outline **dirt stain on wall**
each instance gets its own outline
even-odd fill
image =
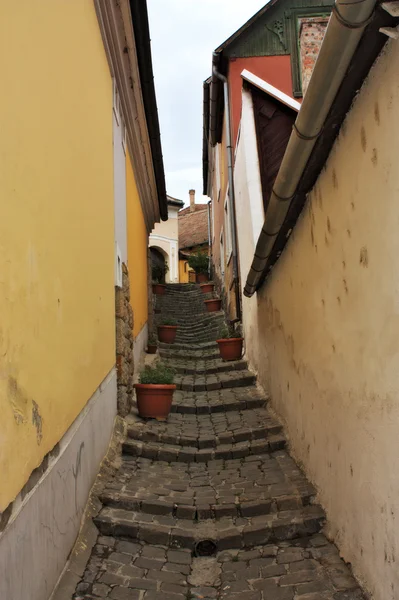
[[[380,115],[379,106],[378,102],[375,102],[374,109],[374,118],[377,124],[380,125]]]
[[[360,257],[359,261],[362,266],[366,268],[367,266],[368,268],[369,260],[367,246],[366,248],[365,246],[361,248],[360,253]]]
[[[367,147],[367,140],[365,128],[362,125],[360,134],[361,140],[361,146],[364,152],[366,151]]]
[[[28,398],[24,392],[19,386],[16,378],[12,376],[8,376],[8,394],[15,422],[19,425],[20,424],[26,423],[27,419],[28,407]]]
[[[40,444],[43,436],[42,431],[42,418],[39,411],[39,407],[37,403],[33,400],[32,401],[32,422],[36,429],[37,442],[39,446]]]

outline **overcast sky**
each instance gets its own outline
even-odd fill
[[[168,194],[188,202],[188,190],[192,188],[196,189],[196,201],[202,201],[202,96],[203,82],[211,73],[212,52],[265,4],[265,0],[148,0],[149,21],[152,43],[152,54],[165,169]]]

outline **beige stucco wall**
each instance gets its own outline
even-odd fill
[[[246,354],[259,374],[260,382],[270,390],[273,406],[284,420],[294,455],[303,463],[310,478],[318,487],[320,501],[327,511],[330,535],[335,539],[344,558],[352,564],[355,573],[377,600],[398,600],[399,594],[399,202],[399,41],[390,41],[356,100],[327,163],[313,191],[283,254],[260,293],[251,299],[244,298],[245,335],[251,342]]]
[[[178,207],[168,206],[168,220],[156,223],[150,235],[149,242],[149,247],[154,247],[163,252],[169,267],[169,271],[166,275],[166,282],[176,283],[179,282],[178,247]]]

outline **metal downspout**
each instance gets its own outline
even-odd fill
[[[291,135],[272,191],[263,226],[257,244],[251,268],[247,277],[244,293],[247,297],[251,297],[259,287],[261,278],[268,266],[268,261],[275,241],[286,216],[304,170],[341,84],[344,78],[354,53],[365,29],[373,17],[376,0],[337,0],[335,4],[320,52],[305,96]]]
[[[230,106],[230,99],[228,81],[226,77],[219,72],[217,68],[218,54],[214,52],[212,69],[213,75],[223,82],[225,108],[226,128],[226,141],[228,164],[228,175],[229,191],[228,196],[230,219],[230,225],[232,241],[233,277],[233,281],[235,289],[236,309],[237,320],[241,322],[241,304],[239,283],[238,270],[238,258],[237,249],[236,226],[235,198],[234,185],[233,158],[233,150],[231,129]]]

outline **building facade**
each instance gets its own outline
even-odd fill
[[[168,221],[157,223],[150,235],[149,245],[153,263],[164,268],[166,264],[167,266],[165,277],[165,282],[170,283],[177,283],[180,281],[179,274],[179,260],[178,239],[179,235],[178,230],[179,226],[178,215],[179,210],[183,208],[185,202],[167,195],[168,215]]]
[[[198,252],[203,252],[208,255],[210,254],[210,207],[209,203],[196,203],[195,198],[195,190],[189,190],[190,205],[179,211],[178,215],[179,223],[179,270],[181,283],[195,282],[195,273],[188,264],[189,256]]]
[[[7,60],[3,52],[2,73],[5,93],[1,94],[0,191],[5,201],[1,203],[0,301],[2,320],[0,339],[0,403],[2,415],[0,427],[0,597],[15,600],[43,600],[50,597],[77,536],[88,495],[110,441],[117,412],[123,415],[128,411],[133,374],[133,353],[148,319],[146,260],[149,234],[155,222],[168,217],[160,145],[152,142],[151,128],[157,127],[147,17],[145,3],[90,1],[59,3],[45,0],[38,5],[27,2],[3,5],[0,9],[0,35],[7,47]]]
[[[318,497],[328,516],[328,536],[334,541],[366,591],[377,600],[395,600],[398,596],[399,582],[396,564],[399,548],[399,537],[396,525],[399,493],[397,434],[399,415],[397,268],[398,179],[394,164],[398,154],[399,68],[399,14],[393,3],[376,7],[373,2],[354,8],[340,5],[340,16],[332,15],[323,45],[319,39],[320,16],[297,29],[309,45],[309,35],[313,30],[315,41],[304,50],[300,47],[302,80],[307,88],[302,104],[294,105],[295,86],[291,95],[247,68],[241,72],[241,116],[234,158],[234,183],[243,331],[246,342],[246,356],[288,433],[291,451],[317,489]],[[283,112],[290,117],[284,138],[276,138],[273,122]],[[310,78],[308,61],[320,50],[320,57]]]
[[[203,193],[212,199],[212,257],[214,278],[231,321],[241,321],[241,288],[238,244],[235,213],[238,201],[235,197],[233,170],[240,130],[242,107],[243,71],[248,73],[283,93],[300,102],[307,85],[307,77],[314,65],[318,49],[326,27],[332,4],[331,0],[291,0],[287,1],[275,0],[267,4],[244,25],[214,51],[212,61],[213,75],[204,82]],[[303,68],[306,62],[306,74]]]

